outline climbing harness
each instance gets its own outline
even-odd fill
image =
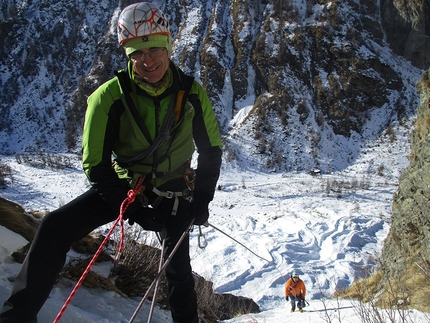
[[[149,287],[145,294],[141,300],[132,316],[128,322],[128,323],[132,323],[135,319],[142,306],[146,300],[149,296],[149,295],[158,283],[162,275],[162,274],[170,262],[180,245],[184,239],[189,233],[193,226],[194,221],[194,217],[190,223],[184,231],[178,241],[174,247],[172,251],[159,269],[159,270],[153,281]]]
[[[173,207],[172,208],[171,215],[176,215],[178,210],[179,202],[179,198],[183,198],[190,203],[193,201],[193,193],[195,185],[195,171],[191,167],[187,167],[184,172],[183,176],[186,186],[186,188],[181,191],[163,191],[154,186],[150,183],[145,183],[146,189],[153,192],[157,197],[151,204],[152,208],[157,208],[163,198],[174,199]],[[190,161],[186,162],[190,164]]]
[[[112,233],[116,227],[118,223],[120,223],[121,231],[121,239],[116,258],[119,259],[119,256],[122,251],[124,238],[124,220],[123,216],[129,205],[134,202],[135,199],[142,187],[143,178],[141,178],[133,189],[128,191],[128,195],[127,196],[122,203],[120,207],[120,213],[118,217],[111,228],[103,241],[96,252],[73,289],[66,301],[54,320],[53,323],[58,323],[77,291],[89,272],[91,268],[100,254],[102,250],[108,241]]]
[[[158,190],[155,186],[154,188],[153,186],[152,191],[161,198],[163,197],[166,198],[170,199],[174,199],[174,202],[171,214],[176,215],[179,204],[179,200],[178,197],[181,197],[190,202],[192,199],[192,192],[191,192],[187,189],[184,190],[180,192],[166,191],[162,191]],[[155,209],[159,203],[161,199],[160,198],[157,202],[157,197],[156,201],[152,204]]]

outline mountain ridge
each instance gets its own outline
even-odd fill
[[[216,111],[224,137],[226,156],[240,166],[240,160],[255,160],[256,167],[263,170],[287,171],[319,168],[326,172],[345,168],[363,152],[363,145],[378,138],[388,128],[410,126],[418,101],[414,85],[423,71],[390,50],[391,43],[385,41],[393,38],[389,32],[387,10],[398,19],[403,17],[404,35],[414,35],[426,30],[424,20],[429,6],[423,1],[412,1],[411,11],[401,12],[399,4],[389,5],[382,0],[379,6],[368,1],[199,1],[187,3],[171,0],[159,4],[172,21],[172,30],[175,39],[172,59],[188,73],[194,75],[206,88]],[[1,37],[5,40],[1,48],[1,89],[0,146],[6,154],[35,150],[79,152],[81,131],[86,99],[91,92],[113,75],[113,70],[124,68],[126,59],[116,40],[115,23],[121,8],[130,2],[120,2],[118,6],[105,1],[59,1],[53,4],[49,1],[16,2],[7,0],[1,8]],[[428,57],[420,42],[413,51]],[[246,111],[246,117],[238,124],[231,121]],[[330,151],[325,150],[321,142],[331,142]]]

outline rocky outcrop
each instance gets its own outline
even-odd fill
[[[30,242],[32,241],[36,232],[37,228],[39,224],[39,220],[32,215],[26,212],[23,207],[18,204],[6,199],[0,197],[0,225],[5,227],[12,231],[16,232],[22,236]]]
[[[362,142],[372,141],[392,123],[409,118],[413,115],[418,100],[413,85],[428,63],[428,41],[430,33],[428,23],[429,3],[425,0],[394,1],[348,0],[311,0],[189,1],[170,0],[160,3],[170,20],[174,39],[172,59],[187,73],[195,76],[205,87],[216,111],[225,140],[226,150],[233,160],[272,169],[344,169],[360,154],[360,147],[353,139],[359,137]],[[84,112],[88,95],[113,75],[114,70],[124,68],[126,59],[114,33],[119,11],[131,1],[101,2],[96,0],[58,1],[52,4],[39,0],[19,2],[7,0],[0,7],[0,119],[0,149],[5,155],[24,151],[79,152]]]
[[[392,222],[389,233],[384,243],[382,258],[382,265],[385,278],[400,277],[406,273],[417,272],[427,273],[430,267],[430,69],[424,73],[417,86],[420,97],[420,104],[417,110],[417,117],[412,135],[412,146],[409,158],[410,164],[403,172],[400,179],[398,191],[394,196]]]
[[[110,263],[112,269],[108,278],[100,275],[93,271],[90,271],[83,282],[83,286],[113,291],[125,297],[142,297],[157,274],[160,254],[160,250],[154,247],[142,244],[130,239],[123,250],[119,263],[113,260],[113,255],[103,250],[96,260]],[[228,294],[213,293],[213,283],[195,273],[196,291],[198,295],[198,306],[199,314],[205,318],[205,322],[217,322],[221,319],[229,319],[239,314],[260,312],[258,305],[250,298]],[[12,201],[0,197],[0,225],[22,236],[30,242],[34,239],[40,220],[32,214],[27,213],[23,207]],[[76,281],[80,279],[82,274],[92,259],[105,237],[93,232],[80,240],[72,243],[72,249],[81,255],[71,259],[61,272],[60,280],[64,278]],[[164,275],[160,278],[160,291],[158,295],[158,306],[168,309],[168,290],[167,281]],[[16,262],[22,263],[29,248],[30,243],[24,247],[13,252],[11,256]],[[112,250],[116,250],[115,243],[112,239],[108,243]]]
[[[390,45],[391,49],[396,53],[406,58],[412,62],[414,66],[424,69],[428,68],[430,63],[430,4],[428,0],[381,0],[381,22],[385,32],[386,40]]]

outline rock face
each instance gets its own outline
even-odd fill
[[[170,20],[174,39],[172,59],[187,73],[195,76],[206,88],[218,117],[225,141],[226,150],[232,161],[248,160],[260,167],[279,170],[344,169],[360,154],[359,145],[355,145],[355,138],[366,143],[383,133],[389,125],[409,119],[414,113],[418,98],[414,88],[416,81],[429,64],[429,0],[392,1],[352,0],[249,0],[202,0],[190,1],[168,0],[160,3]],[[94,0],[23,1],[3,0],[0,9],[0,135],[0,150],[6,154],[35,150],[79,152],[83,119],[88,95],[102,83],[113,76],[113,70],[124,68],[126,60],[115,35],[115,25],[120,11],[129,1],[110,2]]]
[[[428,68],[430,61],[430,41],[429,37],[430,29],[430,5],[428,0],[381,0],[381,22],[385,31],[386,39],[393,51],[399,55],[403,56],[412,62],[416,66],[423,69]]]
[[[385,277],[401,276],[411,265],[416,267],[429,268],[430,262],[430,68],[424,74],[416,86],[420,97],[420,104],[417,110],[417,117],[411,139],[412,143],[411,152],[409,157],[410,165],[404,170],[400,179],[399,188],[394,197],[393,206],[392,224],[388,235],[384,243],[382,261]]]

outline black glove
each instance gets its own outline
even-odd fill
[[[131,226],[135,223],[139,224],[143,229],[151,231],[160,232],[164,227],[164,221],[156,216],[156,212],[154,209],[140,206],[139,208],[128,217],[128,222]]]
[[[209,209],[208,211],[209,201],[205,201],[200,199],[195,199],[190,203],[189,208],[189,214],[190,218],[194,218],[194,225],[202,225],[206,223],[208,219],[209,215]]]
[[[289,297],[287,295],[286,297],[286,301],[289,301]]]

